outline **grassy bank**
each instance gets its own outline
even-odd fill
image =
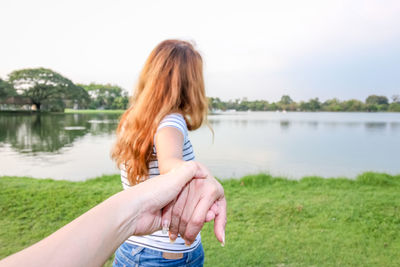
[[[223,249],[213,237],[211,224],[205,226],[202,235],[206,256],[205,266],[398,266],[400,261],[400,176],[374,173],[365,173],[355,180],[339,179],[325,179],[311,177],[296,181],[275,178],[265,175],[248,176],[239,181],[235,180],[223,182],[228,202],[228,219],[226,245]],[[41,239],[121,189],[119,177],[115,175],[102,177],[84,182],[72,182],[10,177],[0,177],[0,259]],[[111,267],[111,259],[106,264]]]
[[[70,109],[66,109],[65,108],[64,113],[68,113],[85,114],[121,114],[126,110],[96,110],[88,109],[80,110]]]

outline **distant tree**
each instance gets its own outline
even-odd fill
[[[385,96],[371,95],[369,96],[368,96],[366,100],[366,104],[379,105],[388,104],[389,102],[388,98]]]
[[[278,110],[278,105],[275,103],[273,102],[268,105],[268,109],[266,110],[273,111]]]
[[[129,102],[129,98],[126,96],[119,96],[115,98],[111,106],[111,109],[126,109],[128,106]]]
[[[248,104],[248,108],[253,111],[263,111],[268,110],[268,102],[264,100],[256,100],[254,101],[250,101]]]
[[[309,103],[304,101],[300,101],[299,106],[300,110],[302,111],[306,111],[310,110]]]
[[[364,103],[358,100],[354,99],[349,99],[351,100],[343,101],[341,104],[343,112],[344,111],[362,111],[366,108],[363,107],[365,106]]]
[[[321,106],[321,102],[320,104],[319,98],[314,98],[309,100],[308,105],[310,111],[315,111],[320,110]]]
[[[293,101],[289,95],[284,95],[281,97],[280,104],[286,105],[290,105],[289,104],[293,103]]]
[[[211,97],[209,99],[208,97],[209,105],[209,109],[212,110],[221,110],[225,111],[227,109],[226,105],[227,104],[219,99],[221,98],[215,97],[217,98]]]
[[[39,111],[43,103],[50,107],[52,106],[58,109],[63,108],[63,100],[72,99],[79,101],[84,101],[88,99],[88,94],[80,87],[75,85],[72,81],[58,73],[49,69],[43,68],[36,68],[32,69],[25,69],[14,71],[8,75],[9,81],[20,94],[31,99]],[[53,108],[50,108],[51,111]]]
[[[392,102],[389,106],[388,110],[392,112],[400,112],[400,95],[393,95],[392,98]]]
[[[335,98],[334,99],[330,99],[325,101],[325,102],[321,104],[321,109],[325,111],[343,111],[343,108],[339,99]]]
[[[392,112],[400,112],[400,103],[398,102],[393,102],[395,103],[391,103],[388,110]]]
[[[234,101],[232,100],[228,100],[230,101],[226,102],[226,109],[230,110],[229,109],[239,110],[239,107],[240,99],[235,99]]]
[[[90,97],[90,101],[89,108],[94,109],[116,109],[114,108],[122,109],[126,109],[129,101],[128,94],[125,90],[120,87],[116,85],[106,84],[100,84],[92,83],[88,85],[83,84],[79,84],[79,86],[83,87],[88,93]]]
[[[5,97],[15,96],[17,93],[13,86],[8,82],[0,78],[0,97],[4,98]]]
[[[278,109],[283,110],[292,110],[292,111],[297,109],[297,104],[291,99],[289,95],[284,95],[280,98],[282,99],[277,103]]]
[[[246,97],[245,97],[241,99],[238,104],[236,109],[240,111],[247,111],[249,108],[250,103]]]
[[[384,111],[388,109],[389,101],[387,97],[385,96],[372,95],[368,96],[366,100],[367,110],[370,111]]]
[[[260,111],[264,111],[268,110],[269,106],[269,105],[268,101],[264,100],[257,100],[256,103],[256,110]]]

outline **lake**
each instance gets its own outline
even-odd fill
[[[242,177],[242,175],[267,172],[275,176],[283,176],[293,179],[311,175],[330,177],[344,176],[352,179],[364,171],[386,172],[393,174],[400,174],[400,113],[326,113],[290,112],[286,113],[272,112],[229,112],[209,116],[209,123],[213,129],[214,137],[208,127],[204,127],[190,134],[197,160],[206,164],[216,176],[222,179]],[[111,114],[40,114],[18,113],[0,113],[0,175],[30,176],[40,178],[66,179],[73,181],[83,180],[101,175],[119,173],[110,157],[110,149],[115,138],[115,129],[118,123],[119,115]]]

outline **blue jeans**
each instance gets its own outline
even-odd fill
[[[162,252],[127,243],[125,242],[117,249],[115,253],[115,257],[113,263],[113,267],[145,267],[150,266],[154,267],[159,266],[177,266],[181,267],[185,266],[196,267],[202,267],[204,262],[204,253],[203,248],[201,242],[196,249],[190,252],[183,253],[183,258],[174,260],[168,259],[164,259],[162,256]]]

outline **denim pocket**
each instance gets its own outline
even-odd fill
[[[124,267],[137,266],[137,254],[139,254],[144,248],[139,246],[123,243],[117,250],[115,253],[115,259],[113,263],[113,267]]]
[[[113,263],[113,267],[126,267],[135,266],[135,264],[133,260],[127,257],[123,251],[122,251],[119,247],[115,253],[115,257]]]

